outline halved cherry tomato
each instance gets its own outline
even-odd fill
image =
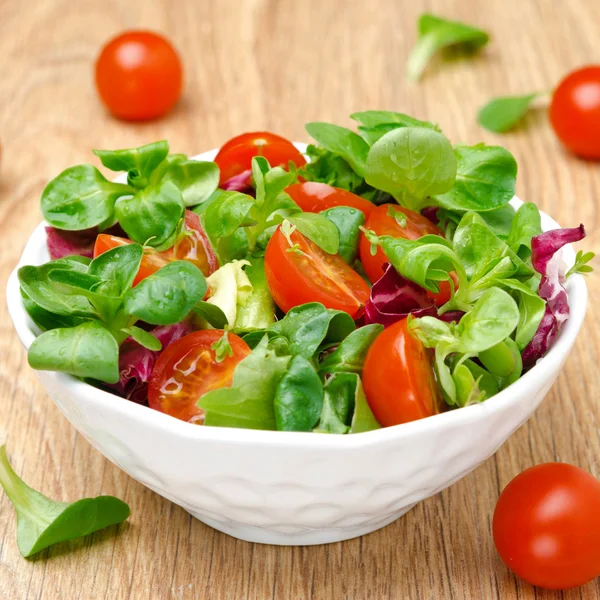
[[[365,305],[369,298],[370,290],[366,282],[338,255],[330,255],[296,230],[290,236],[293,248],[279,227],[267,245],[265,257],[265,275],[271,293],[277,305],[285,312],[296,306],[309,302],[319,302],[328,308],[341,310],[350,314],[355,319],[362,315]]]
[[[306,164],[306,160],[291,142],[280,136],[266,132],[250,132],[233,138],[224,144],[216,155],[214,162],[220,167],[220,184],[224,183],[231,178],[251,168],[252,157],[261,156],[267,159],[271,167],[280,166],[287,168],[290,160],[298,167]]]
[[[155,33],[147,31],[127,31],[112,39],[104,46],[97,60],[95,69],[97,90],[103,102],[112,113],[119,118],[133,121],[154,119],[167,113],[180,98],[182,87],[182,66],[179,56],[169,41]]]
[[[536,586],[553,589],[566,589],[585,584],[600,575],[600,482],[588,473],[577,467],[563,463],[547,463],[531,467],[515,477],[500,494],[494,514],[492,526],[495,545],[505,565],[518,576]]]
[[[297,183],[287,187],[286,191],[304,212],[317,213],[330,208],[338,206],[346,206],[358,209],[368,218],[376,206],[369,201],[348,191],[322,183],[316,182],[307,182],[303,183]]]
[[[154,273],[173,260],[188,260],[194,264],[207,276],[217,270],[219,266],[217,258],[201,225],[198,215],[190,210],[185,212],[185,223],[187,234],[177,241],[173,247],[163,252],[157,252],[151,249],[146,249],[137,275],[134,281],[133,286]],[[130,239],[104,234],[98,234],[94,248],[94,258],[115,247],[132,243]]]
[[[197,400],[209,390],[231,386],[234,369],[240,361],[250,353],[250,347],[234,333],[228,332],[228,340],[232,350],[232,356],[225,355],[224,359],[218,363],[215,352],[211,347],[224,335],[223,330],[202,330],[187,335],[167,347],[160,355],[151,374],[148,397],[150,407],[182,420],[201,424],[203,420],[203,411],[196,406]]]
[[[420,340],[413,336],[407,328],[408,321],[406,318],[385,329],[375,340],[369,349],[364,364],[362,379],[364,389],[369,405],[381,426],[392,426],[428,417],[438,413],[442,404],[429,353]]]
[[[588,159],[600,159],[600,64],[579,69],[571,73],[564,79],[560,83],[554,92],[549,112],[551,123],[557,136],[565,146],[575,154]]]
[[[372,211],[364,226],[368,230],[374,231],[379,236],[387,235],[394,237],[415,240],[427,234],[444,235],[431,221],[414,211],[392,204],[383,204]],[[365,235],[361,233],[359,244],[360,258],[369,280],[373,283],[383,275],[385,263],[389,262],[382,249],[378,247],[376,254],[372,255],[370,249],[371,245]],[[402,213],[406,219],[406,224],[403,228],[396,218],[390,215],[390,211],[396,211]]]

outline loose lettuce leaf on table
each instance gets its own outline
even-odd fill
[[[0,449],[0,484],[13,505],[17,514],[17,544],[22,555],[27,558],[54,544],[84,536],[109,526],[119,524],[130,516],[129,506],[124,502],[112,496],[101,496],[79,500],[71,504],[52,500],[28,486],[15,472],[8,461],[6,446],[2,445]]]

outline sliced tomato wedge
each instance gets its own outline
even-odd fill
[[[291,233],[290,242],[278,227],[267,246],[265,257],[265,274],[270,291],[277,305],[285,312],[296,306],[309,302],[319,302],[328,308],[345,311],[355,319],[361,316],[369,296],[370,290],[368,284],[338,255],[332,255],[327,253],[314,243],[297,231]]]
[[[204,412],[195,405],[199,398],[210,390],[231,386],[234,370],[238,363],[252,351],[243,340],[233,333],[228,332],[228,341],[232,350],[232,356],[226,355],[221,362],[217,360],[216,352],[211,348],[224,334],[224,330],[202,330],[187,335],[167,347],[160,355],[151,374],[148,397],[150,407],[185,421],[202,424]]]
[[[187,235],[181,237],[171,249],[161,252],[157,252],[151,249],[146,249],[137,275],[134,281],[133,286],[154,273],[173,260],[188,260],[194,264],[207,276],[211,274],[219,268],[218,260],[201,225],[198,215],[190,211],[186,211],[185,220]],[[129,239],[106,234],[98,234],[94,248],[94,258],[115,247],[134,243]]]
[[[291,142],[280,136],[267,132],[251,132],[234,137],[223,145],[213,161],[220,167],[220,185],[237,175],[251,168],[252,159],[256,156],[263,156],[272,167],[279,166],[287,168],[291,160],[298,167],[306,164],[306,160],[296,147]]]
[[[358,209],[364,213],[367,219],[376,207],[376,206],[369,201],[346,190],[334,187],[327,184],[316,182],[306,182],[304,183],[297,183],[287,187],[285,191],[289,194],[299,207],[305,212],[317,213],[330,208],[338,206],[346,206]]]

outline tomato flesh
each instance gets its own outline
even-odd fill
[[[184,421],[202,424],[204,413],[196,404],[199,398],[210,390],[231,386],[234,370],[238,363],[250,353],[250,349],[244,341],[232,332],[228,333],[228,340],[232,350],[232,356],[227,355],[218,363],[214,349],[210,348],[223,336],[223,330],[202,330],[187,335],[167,347],[160,355],[153,369],[149,384],[149,406]]]
[[[252,159],[256,156],[263,156],[272,167],[279,166],[287,168],[291,160],[298,167],[306,164],[306,160],[296,147],[289,141],[282,137],[268,132],[254,132],[243,134],[231,139],[223,145],[213,161],[220,167],[220,186],[231,178],[251,168]]]
[[[284,234],[278,228],[267,245],[265,256],[265,275],[271,293],[277,305],[285,312],[296,306],[309,302],[320,302],[326,307],[347,312],[355,319],[362,315],[370,294],[369,285],[338,255],[332,255],[327,253],[307,238],[297,231],[292,232],[290,238],[297,251],[293,251]]]
[[[367,200],[348,191],[322,183],[316,182],[306,182],[304,183],[297,183],[287,187],[285,191],[289,194],[299,207],[305,212],[317,213],[330,208],[338,206],[346,206],[358,209],[368,218],[376,206]]]
[[[443,236],[441,230],[430,221],[418,213],[406,208],[390,204],[384,204],[373,209],[364,226],[368,230],[374,231],[379,236],[389,236],[413,240],[429,234]],[[373,283],[383,275],[385,264],[389,261],[381,248],[379,246],[375,255],[371,255],[371,245],[365,235],[361,233],[359,244],[359,252],[361,261],[368,278]],[[406,226],[401,226],[397,219],[388,213],[398,211],[406,218]]]
[[[104,104],[117,117],[129,121],[149,120],[163,116],[173,107],[180,97],[182,88],[182,66],[179,56],[169,41],[157,34],[146,31],[128,31],[110,40],[102,50],[97,60],[95,70],[97,90]]]
[[[600,66],[589,66],[570,73],[558,86],[554,92],[549,112],[551,123],[557,136],[564,145],[575,154],[585,158],[594,159],[600,159]]]
[[[190,211],[186,211],[185,220],[187,235],[181,237],[172,248],[162,252],[157,252],[149,248],[145,250],[138,273],[133,283],[133,287],[147,277],[151,275],[173,260],[188,260],[194,264],[207,276],[216,271],[219,266],[217,258],[201,225],[198,215]],[[98,234],[94,248],[94,258],[115,247],[134,243],[129,239],[106,234]]]
[[[420,340],[413,336],[408,329],[408,319],[404,318],[385,329],[375,340],[369,349],[364,364],[362,378],[364,390],[371,410],[382,426],[389,426],[401,424],[431,416],[439,412],[442,404],[439,389],[436,383],[429,353]]]
[[[494,513],[492,526],[495,545],[505,565],[518,576],[534,585],[551,589],[566,589],[585,584],[600,575],[600,482],[578,467],[563,463],[548,463],[531,467],[514,478],[501,493]]]

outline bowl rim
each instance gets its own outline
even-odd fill
[[[584,278],[577,274],[570,277],[566,284],[571,313],[570,317],[549,352],[529,371],[514,383],[485,402],[445,412],[420,420],[353,435],[320,435],[307,432],[270,431],[220,427],[201,427],[180,420],[95,387],[67,374],[50,371],[44,371],[44,378],[51,378],[57,388],[67,388],[74,397],[85,396],[87,401],[100,405],[122,417],[135,419],[140,425],[164,430],[173,435],[203,441],[218,441],[236,444],[279,445],[307,448],[347,449],[364,447],[394,439],[416,437],[444,429],[473,423],[516,406],[523,395],[519,390],[533,387],[541,381],[552,381],[566,358],[582,325],[585,316],[588,293]],[[8,278],[6,293],[9,314],[23,347],[28,350],[38,333],[22,303],[17,273],[21,266],[42,264],[36,257],[45,245],[45,223],[41,222],[35,229],[29,238],[17,265]],[[561,227],[552,218],[540,211],[544,231]],[[575,251],[569,244],[563,250],[563,257],[568,264],[574,264]],[[212,160],[218,150],[214,149],[192,157],[196,160]],[[510,202],[516,209],[523,203],[516,195]],[[296,147],[304,152],[307,144],[295,143]],[[117,180],[125,179],[122,174]]]

